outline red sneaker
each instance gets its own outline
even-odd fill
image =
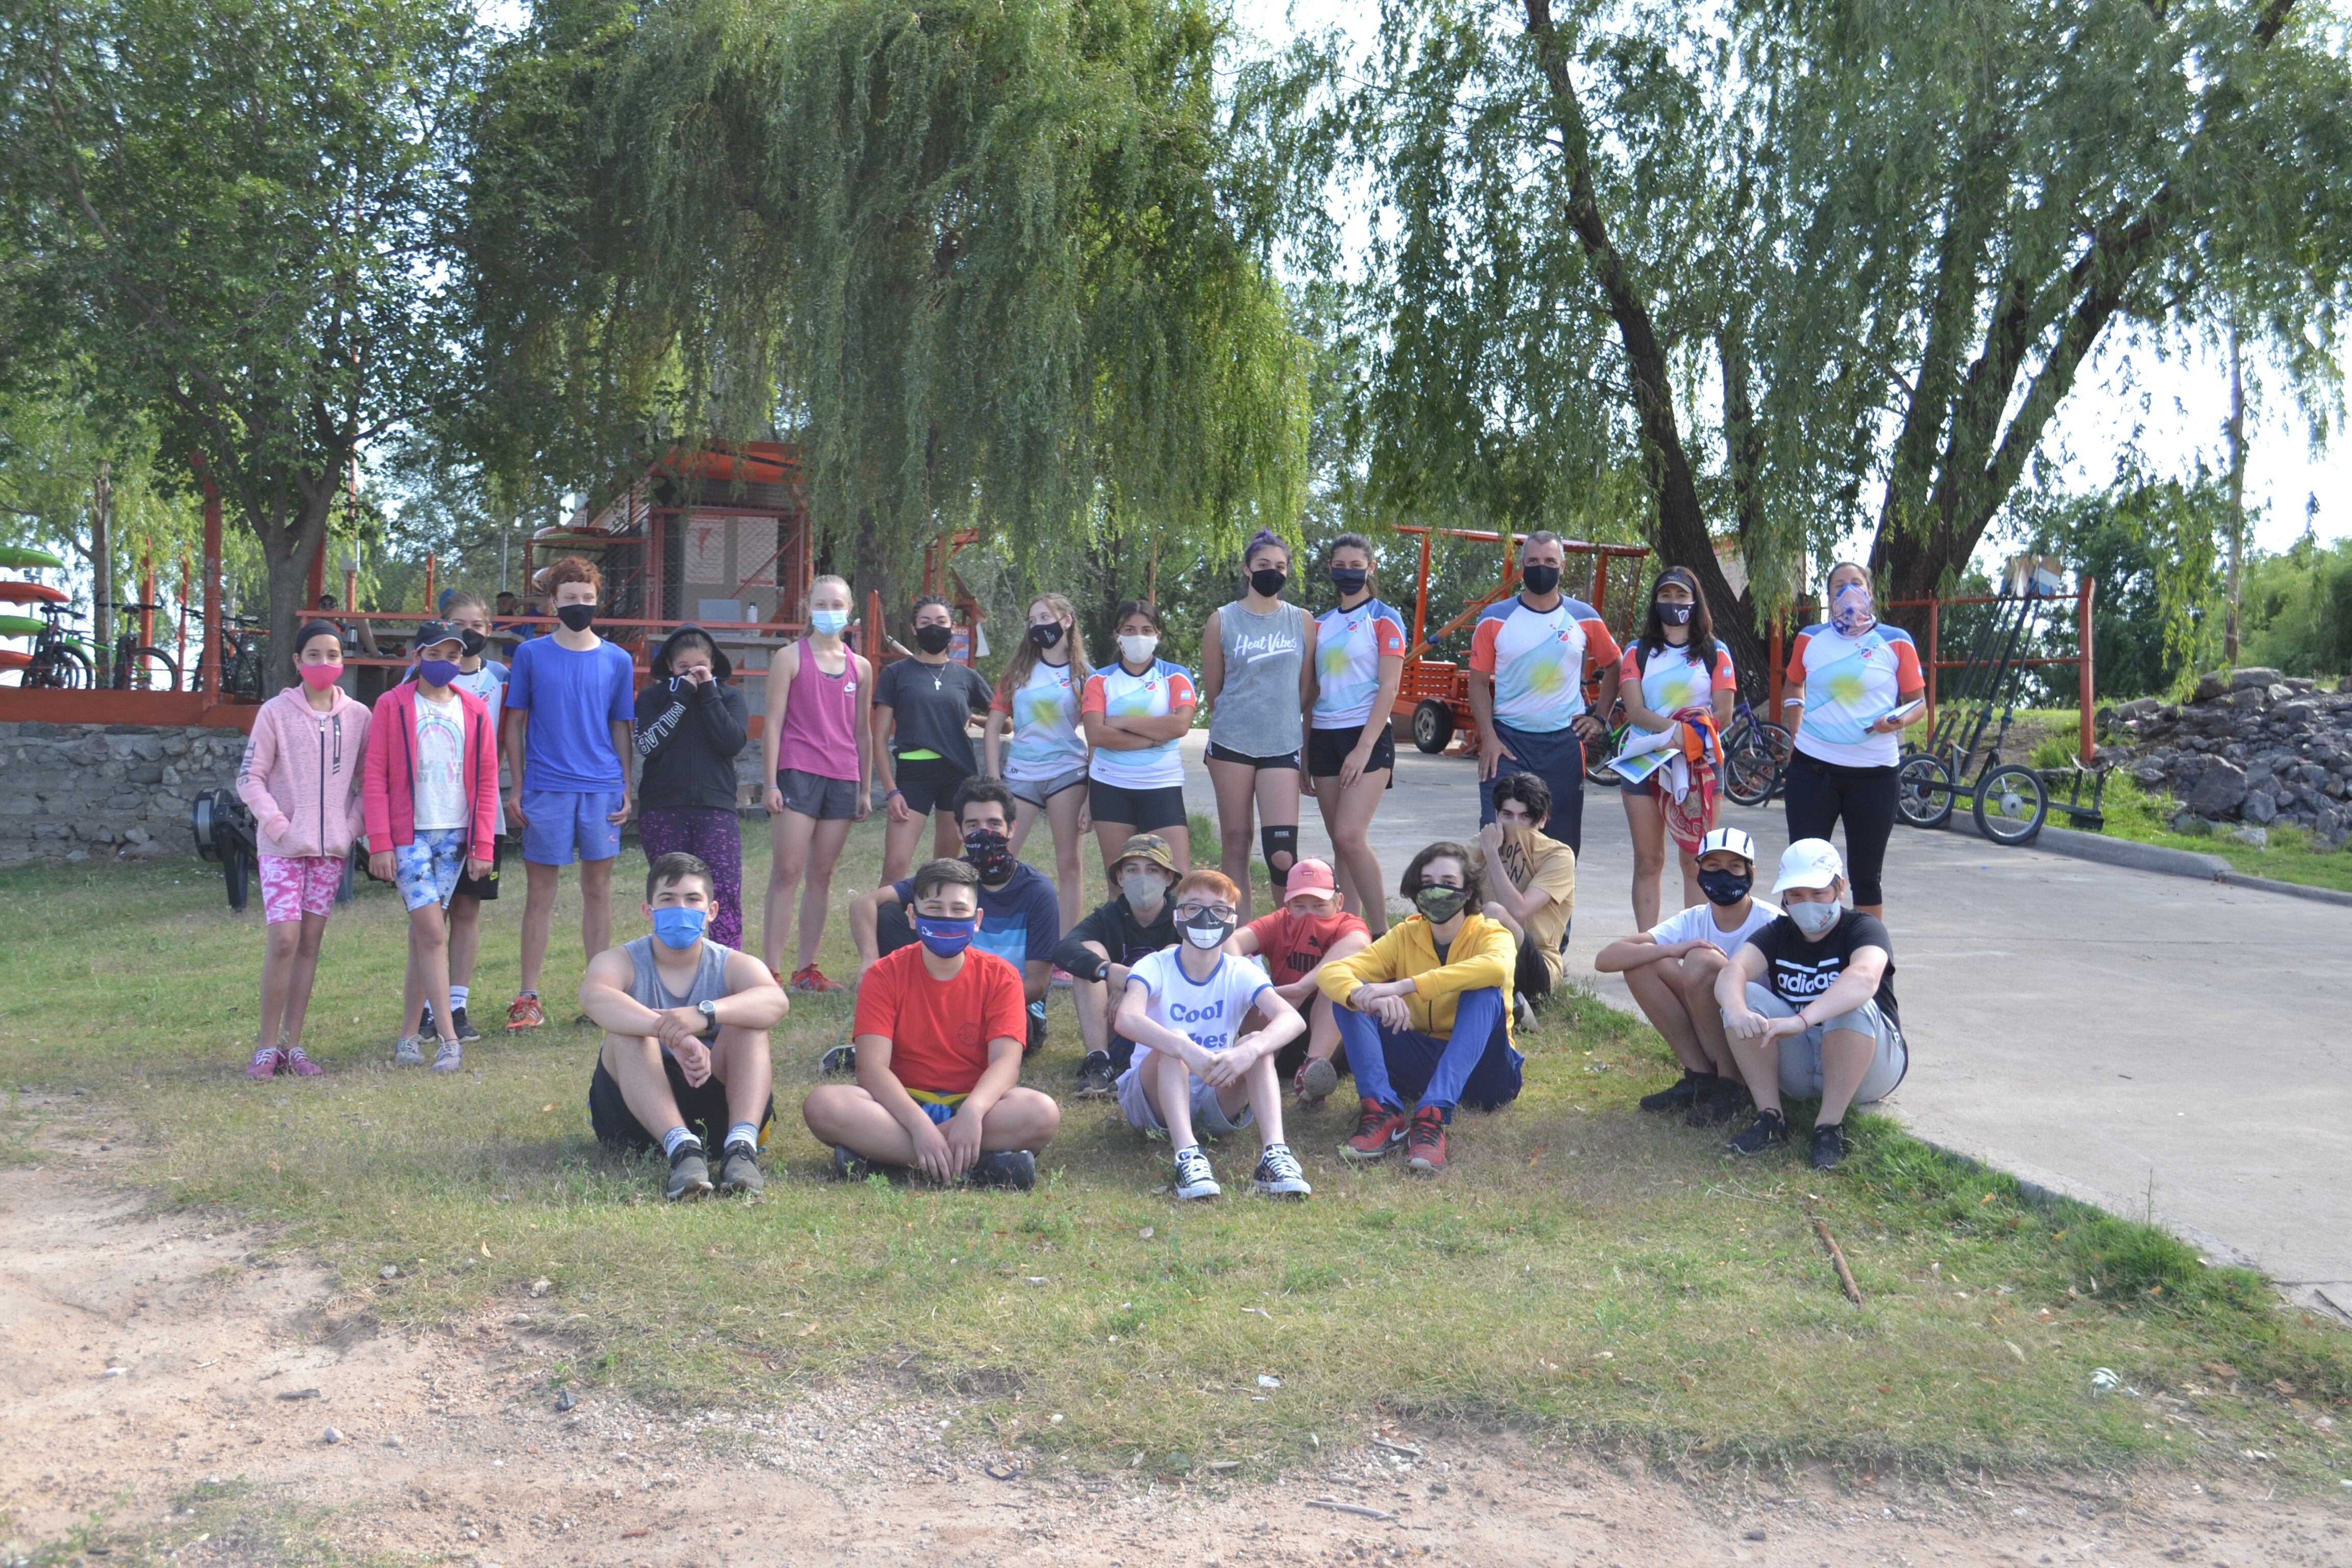
[[[1408,1169],[1419,1173],[1436,1173],[1444,1170],[1447,1160],[1444,1120],[1442,1110],[1433,1106],[1423,1106],[1415,1112],[1404,1136]]]
[[[1381,1158],[1405,1136],[1405,1120],[1401,1112],[1393,1111],[1369,1097],[1361,1099],[1359,1125],[1356,1133],[1341,1145],[1339,1153],[1350,1161],[1370,1161]]]
[[[540,1000],[536,995],[526,994],[518,996],[509,1005],[505,1026],[509,1032],[541,1027],[544,1021]]]
[[[244,1073],[250,1079],[265,1079],[273,1077],[280,1068],[283,1058],[281,1053],[274,1047],[257,1047]]]
[[[836,994],[848,988],[825,977],[813,962],[793,973],[789,984],[789,989],[793,992],[807,994]]]

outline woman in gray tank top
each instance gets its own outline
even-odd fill
[[[1248,586],[1242,599],[1212,613],[1203,631],[1202,693],[1212,706],[1208,765],[1218,806],[1222,869],[1241,889],[1241,917],[1250,918],[1251,890],[1248,858],[1254,808],[1276,904],[1297,849],[1301,751],[1311,689],[1307,680],[1315,652],[1315,625],[1303,610],[1280,599],[1290,567],[1290,549],[1276,535],[1262,530],[1245,546],[1244,563]]]

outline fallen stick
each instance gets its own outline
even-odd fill
[[[1420,1460],[1424,1457],[1423,1449],[1375,1436],[1366,1438],[1368,1444],[1410,1459]]]
[[[1308,1501],[1310,1506],[1384,1521],[1394,1521],[1397,1516],[1392,1513],[1374,1508],[1329,1499],[1315,1499]]]
[[[1863,1305],[1864,1298],[1840,1247],[1832,1235],[1824,1221],[1818,1215],[1812,1215],[1812,1226],[1832,1261],[1844,1294],[1855,1305]]]

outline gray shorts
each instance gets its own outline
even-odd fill
[[[1244,1104],[1236,1119],[1227,1117],[1218,1099],[1218,1091],[1196,1075],[1190,1077],[1192,1116],[1196,1134],[1206,1137],[1226,1136],[1251,1123],[1253,1110]],[[1115,1081],[1117,1101],[1129,1125],[1150,1132],[1165,1133],[1165,1124],[1156,1116],[1145,1092],[1137,1066],[1131,1066]]]
[[[1017,799],[1043,808],[1052,797],[1066,790],[1083,786],[1088,782],[1086,767],[1081,766],[1043,780],[1005,780],[1007,787]]]
[[[1857,1106],[1877,1102],[1895,1090],[1907,1071],[1907,1047],[1898,1027],[1871,999],[1856,1008],[1809,1027],[1803,1034],[1778,1040],[1780,1094],[1787,1099],[1819,1099],[1822,1091],[1821,1046],[1824,1032],[1848,1030],[1872,1036],[1875,1042],[1872,1062],[1853,1100]],[[1759,1016],[1780,1018],[1794,1016],[1798,1010],[1762,984],[1750,982],[1746,988],[1749,1009]]]
[[[819,820],[853,819],[856,815],[858,782],[852,779],[837,779],[796,769],[779,769],[776,783],[787,810]]]

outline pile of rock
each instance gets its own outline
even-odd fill
[[[2352,679],[2324,691],[2316,682],[2259,668],[2207,673],[2188,702],[2179,705],[2145,698],[2099,711],[2100,721],[2131,747],[2126,769],[2144,789],[2166,794],[2180,804],[2174,829],[2192,833],[2226,833],[2261,843],[2272,823],[2287,822],[2307,828],[2319,847],[2334,850],[2352,837]]]

